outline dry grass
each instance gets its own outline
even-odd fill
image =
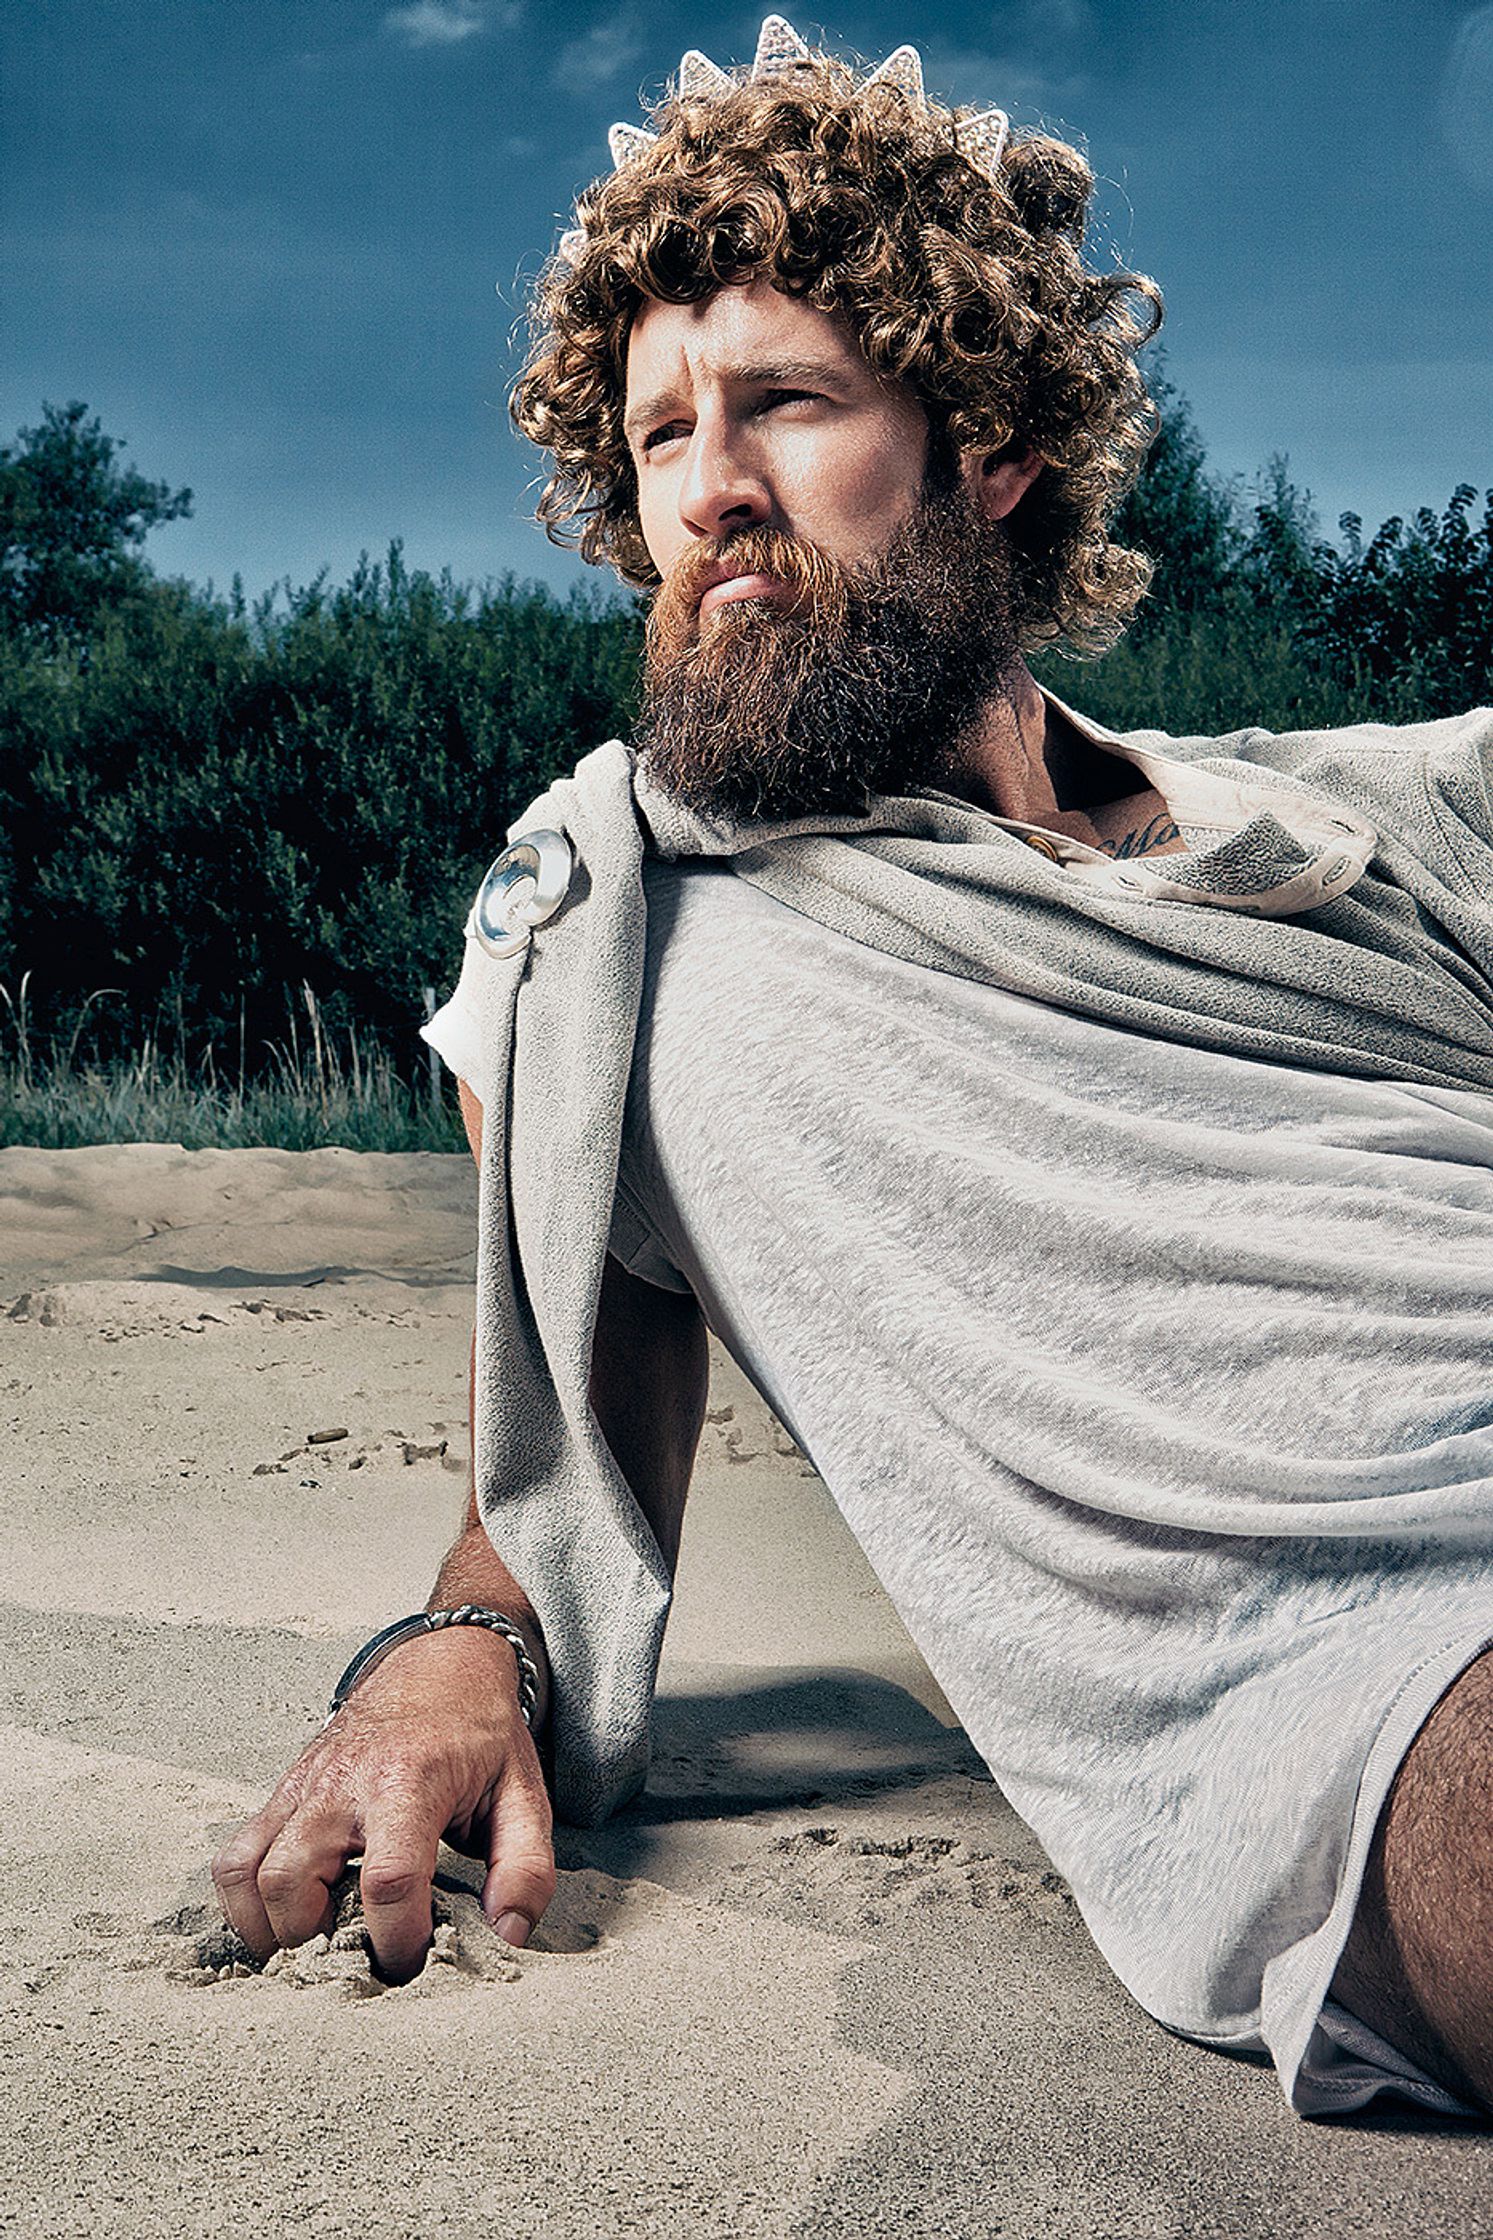
[[[133,1141],[177,1143],[188,1149],[269,1146],[300,1150],[335,1145],[374,1151],[458,1151],[465,1147],[455,1101],[433,1074],[418,1090],[402,1079],[387,1051],[350,1031],[343,1046],[329,1037],[311,987],[304,988],[305,1025],[292,1010],[284,1040],[265,1045],[260,1066],[250,1073],[242,1044],[226,1068],[211,1041],[192,1062],[180,1040],[168,1050],[152,1035],[129,1057],[105,1060],[80,1054],[90,1007],[111,991],[98,990],[83,1007],[65,1043],[43,1043],[35,1034],[28,1013],[28,972],[14,994],[0,982],[0,1011],[9,1028],[9,1048],[0,1052],[0,1144],[54,1148]]]

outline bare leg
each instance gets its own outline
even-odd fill
[[[1405,1757],[1376,1832],[1354,1925],[1331,1989],[1340,2003],[1451,2091],[1493,2112],[1493,1651],[1478,1658],[1442,1698]]]

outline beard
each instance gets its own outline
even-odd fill
[[[1007,684],[1020,653],[1012,620],[1012,560],[1006,539],[957,486],[925,489],[915,512],[873,560],[845,565],[812,544],[760,526],[691,545],[659,590],[648,620],[637,745],[641,768],[651,781],[696,812],[762,820],[865,812],[874,793],[904,793],[955,775],[960,743]],[[722,601],[702,619],[699,596],[723,558],[743,573],[764,573],[782,587],[771,600],[754,596]]]

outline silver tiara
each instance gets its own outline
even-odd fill
[[[816,64],[814,52],[784,17],[769,14],[762,23],[748,82],[764,82]],[[1009,116],[997,106],[956,122],[958,148],[992,176],[996,178],[1009,132]],[[894,86],[917,105],[926,102],[921,56],[911,44],[901,45],[865,78],[862,86]],[[684,54],[677,71],[677,93],[682,98],[716,98],[732,91],[738,81],[696,48]],[[615,171],[623,169],[657,143],[658,135],[638,126],[619,121],[610,128],[608,141]],[[571,260],[584,244],[584,229],[573,228],[560,237],[559,255]]]

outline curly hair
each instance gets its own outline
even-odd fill
[[[1012,551],[1017,636],[1024,651],[1059,639],[1075,651],[1099,651],[1121,634],[1149,582],[1149,563],[1110,541],[1106,527],[1154,435],[1158,419],[1135,359],[1162,319],[1160,291],[1141,274],[1089,271],[1081,253],[1094,176],[1076,149],[1039,133],[1014,138],[994,177],[960,147],[961,114],[884,84],[866,85],[847,64],[821,54],[810,65],[709,96],[669,96],[650,119],[658,139],[580,197],[576,231],[541,272],[531,311],[532,347],[509,404],[516,427],[554,457],[536,512],[549,535],[643,588],[659,582],[641,533],[635,472],[622,429],[628,333],[646,299],[685,304],[757,278],[845,320],[876,374],[911,387],[930,419],[931,459],[973,449],[1039,455],[1045,465],[1004,526]]]

